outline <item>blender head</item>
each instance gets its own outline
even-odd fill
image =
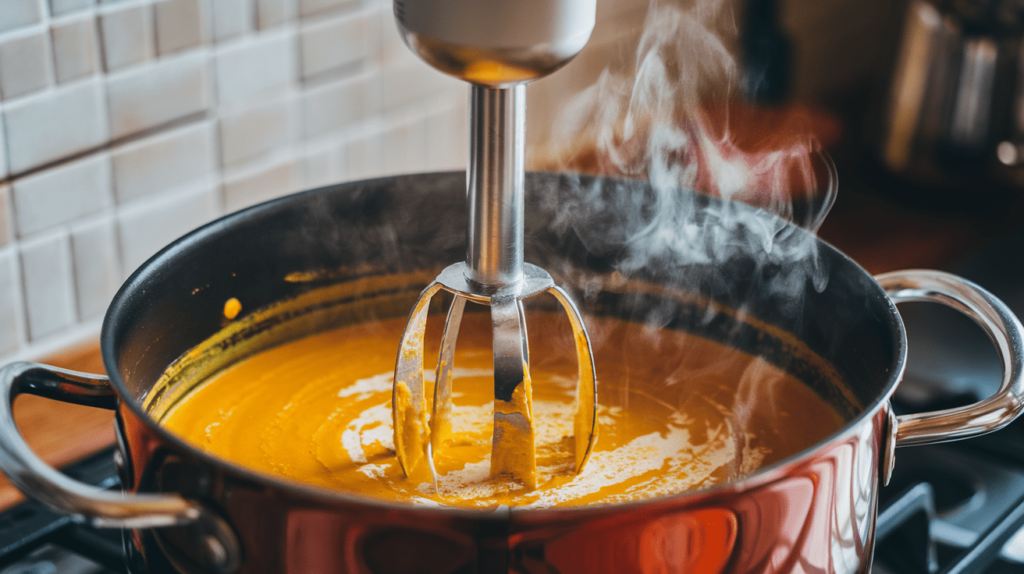
[[[433,456],[451,436],[452,386],[456,340],[467,300],[490,306],[493,338],[494,411],[490,477],[514,479],[531,488],[536,487],[535,433],[529,365],[529,352],[523,299],[542,293],[551,293],[565,310],[573,330],[578,368],[574,425],[575,471],[581,473],[596,440],[596,378],[590,340],[580,314],[568,294],[543,269],[523,262],[525,83],[546,75],[568,62],[584,46],[594,26],[596,0],[395,0],[395,17],[408,47],[437,69],[470,82],[470,157],[467,178],[469,213],[466,261],[449,266],[422,292],[411,313],[400,343],[393,385],[393,418],[396,455],[406,476],[425,458],[437,485]],[[428,421],[423,378],[423,344],[429,301],[442,289],[455,295],[446,320],[436,371],[432,411]]]

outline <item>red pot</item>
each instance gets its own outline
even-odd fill
[[[126,528],[132,572],[590,572],[865,572],[870,571],[878,490],[891,472],[895,447],[964,438],[1001,428],[1020,412],[1024,395],[1021,325],[1005,305],[977,286],[945,273],[909,270],[872,278],[846,256],[798,228],[747,206],[681,193],[669,203],[642,183],[545,175],[528,177],[526,256],[571,289],[585,316],[604,315],[690,331],[762,357],[796,375],[849,416],[845,427],[808,449],[728,484],[638,502],[578,508],[471,510],[413,507],[320,489],[257,473],[202,452],[162,429],[143,407],[152,392],[184,392],[212,363],[198,362],[169,388],[153,389],[162,372],[185,352],[213,338],[212,361],[229,361],[279,341],[341,322],[405,316],[418,291],[446,264],[462,259],[464,173],[409,176],[339,185],[283,198],[218,220],[173,243],[133,273],[109,306],[102,332],[103,356],[109,379],[23,363],[6,366],[0,374],[10,399],[23,392],[116,410],[124,493],[99,491],[63,476],[37,458],[16,432],[8,400],[0,409],[0,468],[27,495],[94,525]],[[990,334],[1006,369],[999,393],[977,404],[949,411],[895,418],[887,402],[902,377],[907,346],[895,301],[937,301],[966,313]],[[705,238],[742,247],[706,261],[680,258],[672,250],[651,252],[646,264],[636,265],[636,240],[672,205],[682,204]],[[278,308],[247,330],[225,337],[221,322],[224,300],[238,298],[247,310]],[[768,280],[801,269],[787,284],[808,288],[800,299]],[[768,253],[744,251],[743,246],[762,245],[766,229],[774,247]],[[823,375],[822,368],[838,371],[843,389]],[[620,216],[625,213],[646,214],[631,221]],[[740,224],[722,215],[741,215]]]

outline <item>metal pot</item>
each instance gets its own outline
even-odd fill
[[[184,392],[208,371],[268,345],[347,322],[404,316],[417,293],[445,264],[461,259],[464,243],[464,173],[407,176],[344,184],[294,195],[224,217],[176,241],[137,270],[113,299],[102,328],[102,352],[109,379],[21,362],[3,368],[0,380],[10,400],[0,405],[0,467],[26,495],[97,526],[124,527],[132,572],[661,572],[868,572],[871,563],[877,494],[892,468],[894,447],[966,438],[1009,424],[1024,404],[1021,324],[1001,302],[966,280],[938,272],[904,271],[872,278],[849,258],[802,229],[747,206],[680,192],[667,196],[641,182],[535,174],[528,176],[526,260],[540,264],[571,289],[585,316],[611,316],[668,329],[683,329],[760,356],[798,376],[849,418],[845,427],[807,450],[728,484],[634,503],[540,510],[501,508],[487,512],[392,504],[310,487],[250,471],[204,453],[162,429],[144,407]],[[1005,371],[1000,392],[976,405],[954,410],[895,418],[887,402],[903,374],[907,345],[895,301],[936,301],[963,311],[987,331],[1001,355]],[[9,404],[21,392],[115,410],[124,493],[104,492],[73,481],[42,463],[18,435]],[[714,258],[681,258],[676,248],[654,249],[649,234],[680,203]],[[225,328],[222,310],[228,298],[237,298],[254,319],[243,329]],[[197,346],[191,366],[170,387],[153,388],[170,363]],[[611,352],[615,341],[597,342],[594,353]]]

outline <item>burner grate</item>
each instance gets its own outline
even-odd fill
[[[1017,541],[1024,547],[1024,532],[1014,539],[1024,525],[1024,465],[1005,457],[995,457],[971,441],[959,446],[943,445],[900,450],[891,486],[881,489],[873,574],[1006,574],[1024,572],[1024,551],[1011,548]],[[126,572],[121,530],[95,529],[53,512],[38,503],[29,501],[0,513],[0,574],[118,574]],[[116,488],[119,483],[110,448],[65,470],[72,477],[105,488]]]
[[[878,574],[998,574],[1024,571],[1024,563],[1006,545],[1024,526],[1024,471],[1009,464],[996,464],[968,449],[970,442],[961,447],[939,446],[901,450],[891,486],[882,489],[876,535],[877,539],[873,573]]]
[[[56,513],[37,502],[29,501],[18,505],[0,514],[0,574],[118,574],[126,572],[121,531],[116,529],[98,529],[74,522],[70,517]],[[84,459],[64,471],[73,478],[103,488],[116,488],[120,485],[112,455],[113,449],[108,449]]]
[[[934,574],[938,570],[937,547],[931,537],[930,525],[935,518],[934,492],[930,483],[921,482],[905,490],[879,512],[876,525],[876,561],[885,565],[876,565],[874,569],[877,574],[895,573],[912,574]]]

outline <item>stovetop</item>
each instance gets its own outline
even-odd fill
[[[109,574],[126,572],[121,529],[98,529],[77,523],[68,516],[54,512],[38,502],[27,501],[0,514],[0,574]],[[63,470],[72,478],[103,488],[118,488],[120,484],[111,448],[92,455]]]
[[[1024,417],[1002,431],[968,441],[897,450],[893,480],[880,493],[874,574],[1003,574],[1024,572]],[[981,329],[953,311],[933,305],[913,304],[900,307],[907,328],[909,356],[906,376],[893,401],[897,412],[929,411],[972,403],[992,393],[999,385],[1001,369],[998,357]],[[81,525],[30,500],[0,514],[0,574],[100,574],[125,572],[121,531],[96,529]],[[1012,265],[1024,250],[1024,230],[1016,236],[971,257],[950,270],[982,285],[1006,302],[1020,316],[1024,316],[1024,265]],[[96,454],[64,470],[72,477],[105,488],[119,487],[111,449]]]
[[[1001,431],[974,439],[941,445],[898,449],[892,482],[880,492],[880,508],[874,572],[879,574],[954,573],[998,574],[1024,571],[1024,461],[1024,420],[1019,420]],[[1001,378],[1001,361],[981,328],[957,312],[933,304],[900,305],[908,340],[907,372],[892,402],[897,412],[933,411],[977,402],[997,391]],[[951,266],[950,270],[983,286],[1009,305],[1018,316],[1024,316],[1024,266],[1017,264],[1024,249],[1024,230]]]

